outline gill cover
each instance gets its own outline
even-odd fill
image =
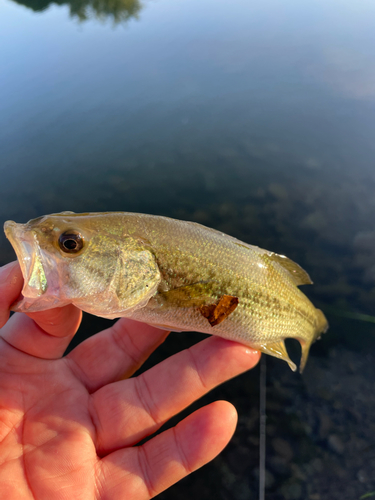
[[[139,242],[129,238],[119,242],[118,238],[97,235],[90,240],[83,254],[70,259],[68,283],[66,289],[72,303],[84,311],[110,319],[129,315],[135,310],[144,306],[156,291],[161,279],[161,275],[155,258],[150,250]]]

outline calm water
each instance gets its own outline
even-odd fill
[[[160,214],[201,222],[268,249],[283,253],[300,263],[311,275],[316,285],[304,290],[327,313],[331,326],[328,334],[313,347],[304,376],[292,374],[282,362],[267,358],[267,499],[353,500],[375,491],[375,325],[371,322],[375,301],[375,7],[372,2],[322,1],[168,0],[121,0],[81,1],[0,0],[0,219],[22,222],[39,215],[60,211],[124,210]],[[240,412],[239,428],[230,445],[217,460],[159,497],[165,499],[186,498],[237,500],[257,498],[259,441],[258,370],[254,370],[212,392],[199,405],[218,398],[228,398]],[[197,335],[175,335],[149,360],[151,364],[202,338]],[[0,235],[0,265],[13,259],[13,249]],[[80,338],[100,329],[104,321],[86,318]]]

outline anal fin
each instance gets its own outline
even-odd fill
[[[283,340],[276,342],[266,342],[259,345],[253,347],[263,353],[279,358],[287,362],[292,371],[296,371],[297,369],[296,365],[290,359],[286,349],[285,344]]]

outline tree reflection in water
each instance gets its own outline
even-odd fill
[[[52,0],[14,0],[19,4],[23,5],[37,12],[43,11],[53,4],[60,5],[69,5],[71,17],[77,18],[82,22],[94,17],[104,21],[111,17],[115,23],[125,22],[132,17],[137,18],[142,6],[139,0]]]

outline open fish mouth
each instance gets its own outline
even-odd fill
[[[12,221],[7,221],[4,225],[4,230],[6,235],[13,247],[15,251],[20,265],[24,280],[24,285],[22,291],[22,295],[26,298],[35,299],[43,295],[46,291],[48,286],[45,270],[43,264],[39,245],[36,233],[27,228],[25,224],[18,224]]]

